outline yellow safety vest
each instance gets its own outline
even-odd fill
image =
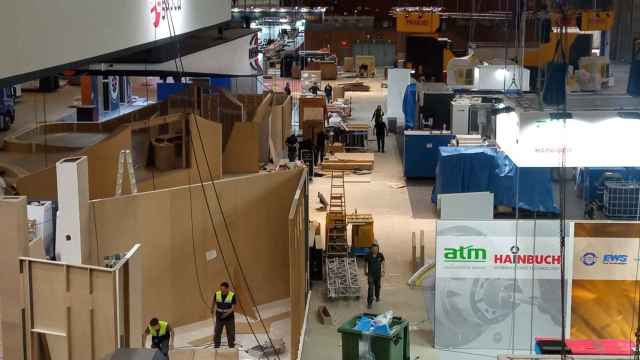
[[[154,337],[160,337],[165,336],[167,332],[168,322],[164,321],[159,321],[160,328],[158,332],[152,327],[148,325],[149,334]]]
[[[215,294],[215,299],[216,303],[222,303],[231,304],[235,295],[232,291],[229,291],[223,302],[222,296],[222,292],[221,291],[217,291]]]

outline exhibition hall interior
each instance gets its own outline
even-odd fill
[[[640,359],[640,0],[83,0],[41,1],[7,0],[0,12],[0,314],[0,360],[433,360]]]

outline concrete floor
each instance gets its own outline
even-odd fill
[[[404,183],[401,159],[393,136],[388,136],[385,153],[375,153],[375,168],[372,175],[364,175],[371,179],[371,183],[346,183],[348,212],[371,213],[374,218],[374,233],[386,258],[386,275],[383,280],[381,302],[374,304],[373,312],[380,313],[390,310],[411,322],[411,358],[437,359],[437,353],[432,347],[432,327],[427,318],[423,291],[419,289],[409,289],[406,283],[410,276],[411,264],[411,232],[424,230],[426,237],[426,257],[434,257],[434,212],[427,196],[431,190],[430,182],[413,182],[409,188],[393,189],[390,184]],[[336,329],[342,322],[366,311],[366,278],[361,273],[361,300],[340,300],[328,302],[324,283],[315,283],[312,291],[308,322],[303,351],[303,359],[341,359],[341,341]],[[373,90],[367,93],[347,93],[353,100],[352,122],[369,122],[376,105],[385,103],[386,89],[381,88],[379,79],[367,81]],[[329,195],[330,177],[314,178],[310,186],[310,200],[311,219],[324,224],[325,212],[316,211],[317,192]],[[317,308],[321,305],[327,305],[332,314],[336,326],[322,325],[317,316]],[[369,141],[369,148],[375,152],[375,142]]]

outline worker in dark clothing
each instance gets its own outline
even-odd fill
[[[315,83],[309,88],[309,92],[313,94],[315,96],[317,96],[320,91],[320,88],[317,83]]]
[[[371,121],[375,123],[374,124],[378,122],[378,121],[382,121],[384,116],[384,112],[382,109],[381,105],[378,105],[372,116],[372,117]]]
[[[385,271],[384,266],[385,259],[383,254],[379,251],[379,247],[377,244],[373,244],[370,249],[370,251],[365,260],[365,275],[367,275],[368,281],[368,291],[367,302],[368,308],[371,308],[374,300],[374,295],[377,302],[380,302],[380,297],[381,279],[384,275]]]
[[[298,139],[296,135],[295,134],[291,134],[286,140],[287,147],[288,151],[288,158],[290,162],[295,162],[297,158],[297,154],[298,150],[297,148],[298,144]]]
[[[332,87],[328,82],[325,86],[324,91],[327,102],[330,103],[332,102]]]
[[[148,327],[144,331],[142,339],[143,346],[146,346],[146,342],[147,336],[151,335],[152,339],[151,344],[151,349],[158,349],[168,360],[168,354],[170,349],[173,349],[174,339],[175,335],[173,330],[167,321],[161,321],[154,317],[149,323]]]
[[[289,83],[288,82],[285,84],[284,91],[287,96],[289,96],[291,95],[291,88]]]
[[[387,134],[387,127],[386,123],[382,120],[376,120],[376,122],[374,126],[376,135],[378,152],[385,152],[385,138]]]
[[[222,282],[219,290],[215,292],[212,306],[212,310],[215,314],[214,343],[214,348],[219,348],[221,344],[221,340],[223,328],[226,329],[226,334],[229,348],[235,348],[235,320],[234,313],[237,302],[236,296],[234,292],[230,291],[228,282]]]
[[[325,154],[326,145],[326,141],[328,137],[325,131],[321,131],[317,133],[316,137],[315,152],[315,164],[323,163],[322,162],[324,158]]]

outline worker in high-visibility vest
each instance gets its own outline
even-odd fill
[[[222,282],[219,290],[215,292],[212,307],[212,313],[215,313],[214,342],[214,347],[219,348],[221,344],[221,340],[223,328],[226,329],[226,334],[228,342],[228,346],[231,348],[235,348],[235,319],[234,314],[237,301],[235,293],[230,291],[228,282]]]
[[[152,318],[143,334],[142,340],[143,342],[143,346],[146,346],[146,342],[147,336],[151,335],[152,339],[151,344],[151,349],[157,349],[161,352],[168,358],[169,349],[173,349],[174,340],[175,336],[172,327],[165,321],[161,321],[156,318]]]

